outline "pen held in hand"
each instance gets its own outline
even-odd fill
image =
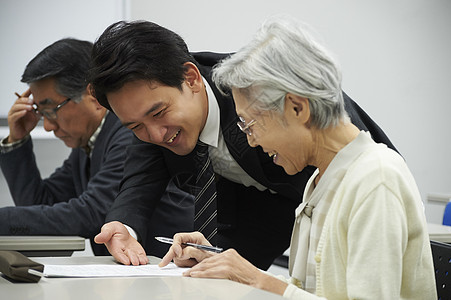
[[[181,243],[184,245],[193,247],[199,249],[203,250],[217,253],[221,253],[223,250],[223,248],[216,247],[212,246],[202,245],[191,243]],[[161,242],[173,245],[173,239],[165,237],[155,237],[155,239]]]
[[[20,93],[15,92],[15,95],[19,98],[23,97],[19,94]]]

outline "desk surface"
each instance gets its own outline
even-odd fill
[[[78,299],[82,300],[99,299],[113,300],[118,299],[178,299],[182,300],[213,299],[233,300],[248,299],[262,300],[283,299],[282,297],[252,287],[227,280],[190,278],[186,277],[125,277],[103,278],[43,278],[37,283],[12,283],[4,277],[0,277],[1,299],[57,299],[61,300],[68,299]],[[108,257],[71,257],[67,258],[59,257],[33,258],[33,260],[45,264],[114,264],[114,258]],[[151,263],[156,264],[160,259],[153,257],[149,257]]]
[[[70,256],[75,251],[83,251],[85,248],[85,239],[77,236],[0,236],[0,250],[9,250],[18,251],[27,256]]]
[[[447,226],[445,225],[428,223],[428,229],[430,240],[432,240],[447,243],[451,243],[451,226]]]

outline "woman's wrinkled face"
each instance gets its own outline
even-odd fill
[[[236,111],[242,122],[239,125],[247,135],[248,142],[251,147],[255,147],[259,146],[272,158],[274,163],[284,168],[285,172],[290,175],[294,175],[307,166],[308,149],[310,144],[309,131],[307,127],[301,121],[298,114],[306,112],[297,112],[297,106],[290,101],[287,94],[285,106],[283,113],[281,114],[275,111],[264,111],[260,109],[236,89],[231,89],[236,106]]]

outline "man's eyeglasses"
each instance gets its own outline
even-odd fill
[[[256,122],[256,120],[251,120],[247,125],[243,117],[239,117],[240,122],[239,120],[237,123],[237,124],[241,131],[250,136],[252,135],[252,131],[251,128]]]
[[[57,118],[57,111],[71,100],[71,98],[69,97],[61,103],[56,106],[57,107],[51,108],[38,109],[37,105],[34,105],[34,110],[49,120],[56,120]]]

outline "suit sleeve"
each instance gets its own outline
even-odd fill
[[[126,159],[124,169],[124,176],[120,187],[120,191],[111,209],[106,218],[106,222],[115,221],[119,221],[133,228],[137,233],[140,238],[143,245],[147,244],[145,239],[148,234],[148,227],[150,220],[162,197],[168,184],[170,177],[163,155],[158,147],[141,141],[134,137],[132,144],[127,149]]]
[[[89,238],[97,234],[104,223],[105,215],[115,199],[123,173],[123,166],[125,158],[125,148],[130,142],[131,136],[126,128],[121,128],[114,133],[106,144],[96,146],[98,151],[104,151],[101,165],[98,171],[91,177],[85,190],[78,197],[74,193],[75,186],[70,184],[67,178],[77,176],[69,171],[71,157],[64,163],[63,167],[57,170],[47,180],[41,180],[37,170],[30,174],[25,174],[29,185],[35,186],[28,189],[24,187],[28,183],[23,183],[25,196],[34,191],[42,192],[39,197],[40,201],[38,205],[14,207],[8,207],[0,209],[0,234],[57,235],[77,235]],[[16,191],[17,196],[20,191]],[[51,200],[45,201],[46,198]]]
[[[76,155],[73,150],[68,159],[66,159],[61,167],[55,170],[49,179],[42,179],[36,163],[33,147],[32,139],[29,139],[23,146],[4,154],[0,154],[0,165],[8,185],[11,194],[14,201],[17,206],[26,206],[39,204],[48,205],[52,205],[58,202],[65,201],[76,196],[76,194],[73,182],[72,163]]]

